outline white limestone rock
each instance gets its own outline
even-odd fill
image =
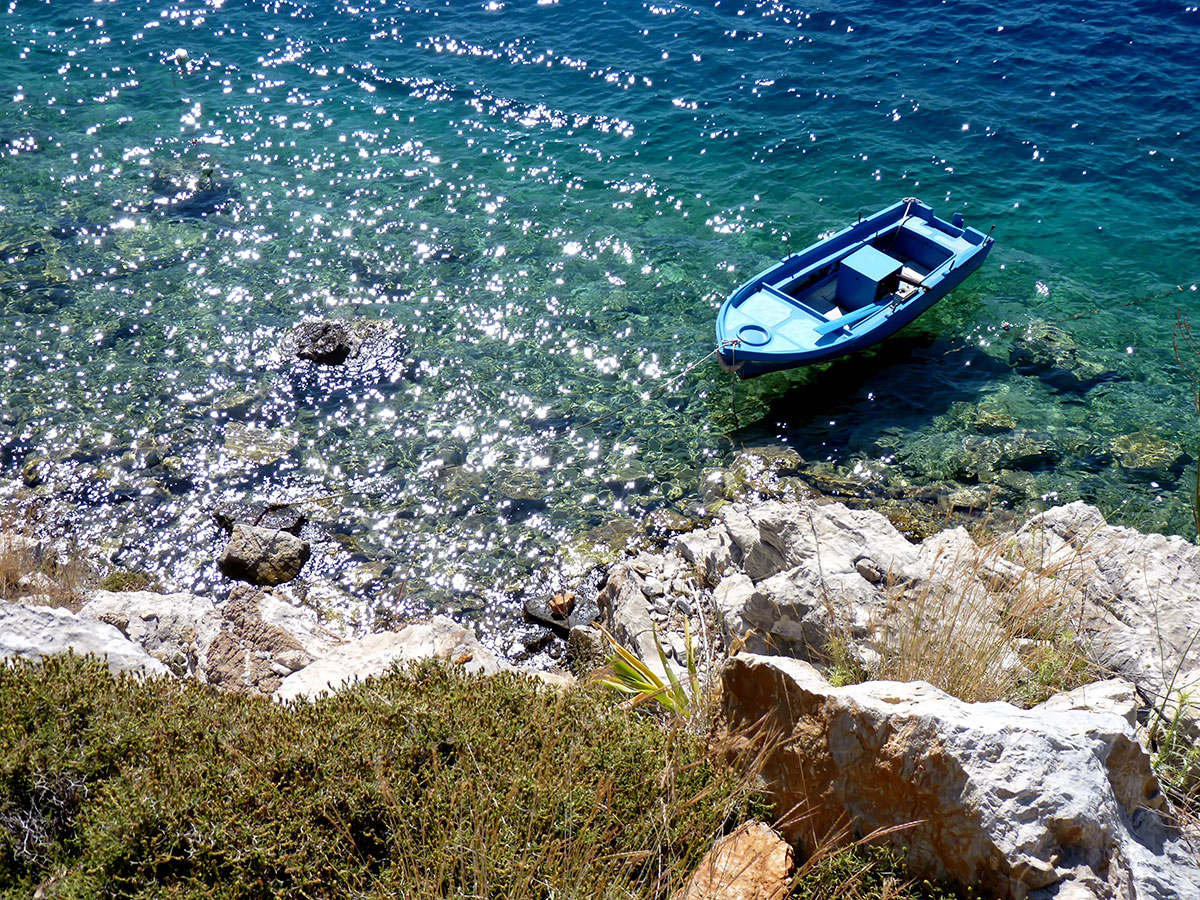
[[[1200,667],[1200,548],[1183,538],[1141,533],[1133,529],[1108,525],[1099,511],[1080,501],[1037,515],[1014,534],[1013,544],[1023,552],[1028,569],[1052,572],[1057,579],[1077,583],[1081,593],[1080,621],[1093,639],[1093,649],[1102,664],[1153,693],[1164,695],[1178,673]]]
[[[793,659],[739,655],[724,669],[717,739],[733,750],[753,750],[752,729],[757,725],[768,741],[763,779],[779,810],[802,809],[784,836],[809,851],[826,831],[848,815],[859,833],[912,823],[887,837],[919,874],[950,879],[1011,900],[1090,895],[1101,900],[1200,900],[1200,868],[1172,817],[1130,724],[1120,715],[1077,711],[1024,711],[1005,703],[966,704],[924,683],[869,682],[835,689],[810,665]]]
[[[79,616],[113,625],[127,638],[140,646],[149,654],[163,663],[177,676],[195,674],[202,665],[212,642],[222,628],[222,617],[211,600],[186,593],[163,594],[149,591],[113,592],[97,590],[81,608]]]
[[[1122,678],[1115,678],[1080,686],[1072,690],[1055,694],[1034,708],[1036,710],[1059,711],[1087,711],[1119,715],[1136,731],[1138,726],[1137,713],[1142,704],[1132,683]]]
[[[919,553],[880,513],[850,509],[839,503],[823,503],[805,499],[794,502],[739,503],[723,508],[719,523],[677,541],[673,550],[709,574],[721,573],[711,599],[728,637],[754,650],[808,655],[822,652],[833,633],[865,640],[872,622],[882,618],[887,604],[887,587],[897,580],[911,580],[910,570],[918,565]]]
[[[607,582],[597,599],[601,613],[615,638],[663,676],[655,644],[655,622],[652,610],[652,603],[644,590],[645,580],[635,564],[619,564],[611,571]],[[645,571],[650,571],[644,559],[640,567]]]
[[[97,620],[79,616],[65,609],[0,602],[0,659],[22,658],[34,660],[70,651],[79,655],[93,655],[106,661],[113,674],[125,672],[153,675],[168,673],[167,667],[128,639],[114,626]]]
[[[458,664],[467,672],[493,674],[505,668],[492,652],[482,646],[472,631],[443,616],[436,616],[428,621],[409,625],[399,631],[379,633],[333,646],[321,656],[284,679],[274,694],[276,699],[286,701],[332,692],[349,683],[384,674],[395,664],[434,657]]]

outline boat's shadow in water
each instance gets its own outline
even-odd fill
[[[786,441],[806,459],[838,461],[862,455],[879,456],[881,439],[892,440],[897,433],[928,431],[936,418],[945,415],[955,403],[978,402],[1012,374],[1009,365],[973,347],[920,334],[894,338],[869,351],[792,374],[762,377],[791,379],[791,385],[770,400],[765,414],[731,434],[735,442],[749,447]]]

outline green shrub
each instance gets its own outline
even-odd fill
[[[340,897],[554,897],[665,896],[679,885],[716,836],[745,819],[754,800],[730,774],[710,763],[697,739],[617,708],[596,688],[550,691],[525,676],[469,677],[449,667],[427,664],[351,688],[315,703],[290,706],[216,691],[190,681],[114,679],[100,663],[69,656],[0,667],[0,898],[28,898],[40,884],[46,897],[299,898]]]
[[[132,592],[160,588],[157,580],[150,573],[142,571],[119,571],[108,574],[100,583],[99,589],[112,592]]]
[[[974,900],[978,896],[972,891],[960,891],[951,886],[912,878],[899,854],[881,845],[864,844],[837,852],[822,854],[802,866],[797,876],[792,895],[810,900],[927,900]]]

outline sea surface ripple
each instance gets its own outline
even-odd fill
[[[657,510],[699,516],[704,475],[744,446],[788,443],[808,461],[805,477],[853,496],[915,496],[1021,512],[1082,497],[1118,522],[1191,537],[1197,418],[1193,353],[1176,350],[1175,326],[1197,312],[1195,210],[1200,202],[1200,11],[1178,2],[847,2],[829,6],[719,0],[704,3],[564,0],[91,2],[10,0],[0,14],[0,462],[9,512],[96,550],[112,567],[150,570],[165,586],[220,594],[227,586],[213,565],[224,539],[211,511],[226,500],[303,501],[318,548],[300,593],[361,629],[436,610],[474,621],[506,649],[525,594],[565,578],[567,549],[616,538]],[[678,377],[713,351],[713,314],[728,291],[776,258],[900,198],[913,195],[995,234],[997,245],[984,269],[902,334],[862,357],[734,385],[711,359]],[[285,352],[292,327],[312,316],[356,322],[365,349],[342,369],[295,361]]]

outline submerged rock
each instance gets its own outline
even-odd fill
[[[298,442],[298,436],[295,432],[250,426],[237,422],[228,422],[225,427],[224,446],[227,452],[234,458],[257,465],[269,465],[288,455],[295,447]]]
[[[1180,445],[1148,431],[1140,431],[1118,437],[1112,442],[1112,451],[1118,463],[1125,469],[1136,473],[1159,474],[1166,475],[1176,473],[1186,462],[1188,457]]]
[[[341,323],[324,320],[310,320],[298,324],[293,330],[289,338],[290,343],[297,357],[326,365],[338,365],[346,361],[354,349],[348,329]]]
[[[6,155],[16,155],[20,153],[38,152],[53,140],[48,133],[39,129],[16,126],[7,126],[0,129],[0,147]]]
[[[221,571],[229,577],[261,586],[277,585],[291,580],[299,574],[311,552],[309,543],[283,530],[236,524],[233,528],[230,541],[218,562]]]
[[[977,404],[962,404],[962,419],[967,426],[978,433],[987,434],[995,434],[1014,429],[1017,425],[1017,420],[1008,407],[1003,398],[992,396]]]
[[[600,612],[598,605],[569,591],[564,591],[554,595],[541,595],[527,599],[523,607],[525,614],[530,618],[556,629],[567,632],[575,628],[589,625],[599,618]]]
[[[298,536],[308,520],[306,515],[298,508],[289,504],[272,504],[257,502],[224,503],[214,510],[214,518],[220,527],[229,533],[238,524],[285,531]]]
[[[1027,328],[1010,352],[1010,363],[1019,374],[1036,376],[1058,390],[1082,393],[1102,382],[1112,380],[1118,376],[1097,362],[1085,358],[1069,333],[1057,326],[1044,322],[1033,322]]]
[[[750,449],[740,452],[723,476],[722,483],[726,500],[738,498],[749,492],[772,495],[780,477],[795,474],[804,467],[804,459],[791,447],[767,447]]]
[[[207,163],[192,165],[181,160],[162,166],[152,174],[148,187],[154,198],[142,208],[160,212],[173,219],[186,219],[203,218],[220,211],[236,199],[236,190],[232,181],[219,177],[214,177],[214,169]]]

